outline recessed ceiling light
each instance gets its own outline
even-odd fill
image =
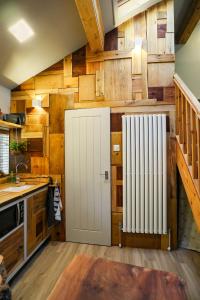
[[[27,23],[25,20],[22,19],[10,27],[9,28],[8,30],[12,33],[17,40],[22,43],[29,39],[30,37],[34,35],[34,33],[32,29]]]

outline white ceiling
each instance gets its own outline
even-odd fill
[[[50,66],[61,59],[68,54],[78,49],[86,43],[86,38],[76,7],[74,0],[0,0],[0,85],[12,88]],[[21,18],[25,19],[35,32],[34,36],[26,42],[21,44],[8,32],[8,28]],[[102,7],[105,12],[103,16],[106,30],[107,31],[113,28],[112,15],[112,9],[111,0],[101,0]]]
[[[74,51],[78,49],[86,43],[86,38],[75,4],[75,0],[0,0],[0,85],[10,88],[13,88],[24,81],[40,72]],[[8,28],[21,18],[25,19],[35,32],[35,35],[25,43],[21,44],[9,33]],[[106,33],[114,28],[112,0],[100,0],[102,11],[105,29]],[[188,0],[175,0],[179,12],[184,2],[188,2]],[[177,13],[178,17],[181,15]]]

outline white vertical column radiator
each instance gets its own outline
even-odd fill
[[[122,117],[123,129],[123,232],[158,234],[167,234],[167,151],[166,128],[166,115],[161,114],[157,115],[126,115]]]

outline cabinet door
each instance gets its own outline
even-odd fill
[[[47,235],[47,218],[46,213],[47,215],[46,203],[47,191],[43,191],[36,194],[29,198],[27,203],[28,211],[27,215],[28,219],[28,228],[27,237],[28,245],[27,247],[28,251],[28,255],[30,255],[33,250],[44,240]]]
[[[8,273],[8,275],[15,270],[17,266],[21,264],[24,260],[24,227],[22,226],[7,237],[2,241],[0,243],[0,252],[4,259],[5,266]]]

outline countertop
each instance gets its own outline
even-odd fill
[[[24,183],[26,182],[21,182],[18,184],[8,183],[0,184],[0,207],[5,205],[17,199],[25,196],[42,188],[49,185],[47,184],[49,183],[42,183],[36,182],[32,183],[30,182]],[[10,187],[13,187],[25,185],[26,184],[28,184],[33,185],[33,186],[23,191],[19,192],[5,192],[1,190],[3,190]]]

